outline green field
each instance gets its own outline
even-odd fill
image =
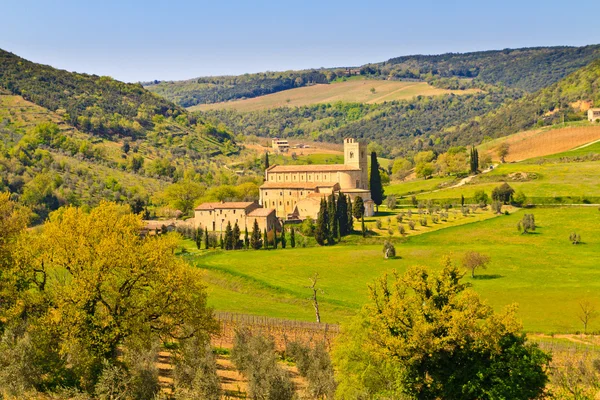
[[[320,275],[319,286],[324,290],[320,303],[323,320],[327,322],[341,322],[353,315],[367,299],[367,285],[380,275],[395,269],[401,272],[411,265],[425,265],[438,268],[442,255],[451,254],[453,259],[458,260],[466,250],[474,250],[490,255],[492,260],[489,269],[478,279],[465,278],[497,310],[514,301],[520,305],[519,314],[526,330],[536,332],[574,332],[581,328],[577,315],[579,301],[586,298],[600,306],[600,213],[596,207],[576,207],[570,208],[545,208],[533,209],[539,229],[533,234],[521,235],[515,228],[524,211],[479,222],[449,228],[410,237],[397,245],[398,259],[384,261],[380,244],[361,244],[354,238],[332,247],[313,247],[268,251],[204,252],[190,256],[192,262],[204,271],[209,288],[210,304],[219,310],[265,315],[282,318],[312,320],[314,316],[311,304],[308,300],[309,290],[305,288],[315,271]],[[572,230],[580,233],[584,244],[572,245],[567,238]],[[595,320],[591,325],[591,330],[600,330],[600,320]]]

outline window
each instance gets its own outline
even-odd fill
[[[280,196],[283,196],[283,192],[280,192]]]
[[[236,210],[233,210],[233,214],[236,214]]]
[[[289,193],[290,197],[292,194],[291,190]]]
[[[354,153],[355,152],[351,151],[349,153],[349,157],[351,160],[354,156]]]

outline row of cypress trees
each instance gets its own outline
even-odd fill
[[[327,198],[321,198],[320,209],[316,222],[315,233],[315,239],[319,245],[329,244],[330,245],[335,244],[335,241],[349,234],[353,231],[353,216],[352,203],[349,197],[340,193],[336,199],[334,193]]]
[[[204,231],[200,228],[195,232],[194,238],[197,248],[201,250],[204,241],[204,248],[208,250],[211,246],[215,248],[218,247],[225,250],[235,250],[252,248],[256,250],[263,248],[265,249],[282,247],[280,248],[286,248],[288,241],[286,237],[286,230],[284,226],[279,235],[273,230],[273,239],[269,241],[269,233],[266,229],[261,233],[260,229],[255,219],[251,234],[249,234],[248,229],[245,227],[244,238],[240,240],[241,231],[236,221],[233,227],[229,221],[224,234],[222,232],[217,245],[215,236],[212,239],[206,227]],[[290,230],[289,242],[293,249],[296,245],[295,230],[293,226]]]

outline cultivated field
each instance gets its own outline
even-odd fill
[[[412,82],[358,79],[352,79],[347,81],[328,84],[319,84],[311,86],[292,89],[255,98],[219,103],[198,105],[188,108],[192,111],[219,109],[228,109],[232,108],[241,111],[253,111],[271,108],[290,106],[301,106],[319,103],[331,103],[339,101],[347,102],[380,103],[387,101],[410,99],[419,95],[432,96],[450,93],[459,94],[467,94],[476,92],[476,89],[462,90],[448,90],[436,88],[425,82]]]
[[[378,240],[369,239],[364,244],[357,238],[346,239],[346,243],[330,247],[313,247],[265,251],[202,252],[191,256],[191,261],[204,271],[208,286],[210,303],[218,310],[257,314],[289,319],[314,320],[314,313],[306,286],[314,272],[320,273],[319,285],[325,292],[319,296],[323,321],[332,323],[345,321],[355,313],[367,299],[367,285],[383,274],[396,270],[401,272],[411,265],[424,265],[439,268],[441,257],[448,254],[457,262],[465,251],[474,250],[490,255],[492,261],[488,270],[482,271],[477,279],[465,278],[481,295],[497,309],[514,302],[520,305],[519,314],[526,330],[538,332],[572,332],[582,329],[577,314],[580,301],[587,299],[600,306],[600,271],[597,267],[600,250],[600,213],[596,207],[540,208],[439,230],[410,237],[396,245],[399,258],[385,261],[382,252],[383,236]],[[524,212],[534,212],[539,227],[534,234],[522,235],[515,229]],[[581,235],[583,244],[571,245],[568,235],[574,231]],[[591,330],[600,330],[600,319],[591,323]]]
[[[519,161],[536,157],[546,156],[567,151],[595,141],[600,140],[600,125],[596,124],[594,125],[584,121],[583,126],[570,126],[563,128],[547,128],[525,131],[482,144],[478,148],[481,153],[488,152],[494,160],[498,161],[497,149],[500,144],[505,142],[510,145],[510,150],[506,162]]]

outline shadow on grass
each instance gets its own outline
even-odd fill
[[[503,275],[495,274],[482,274],[480,275],[476,275],[471,279],[478,280],[488,280],[499,279],[504,277]]]

